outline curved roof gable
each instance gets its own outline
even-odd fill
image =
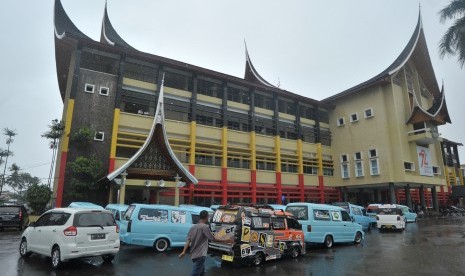
[[[421,12],[419,12],[417,24],[413,33],[407,44],[403,50],[393,63],[379,74],[368,80],[333,96],[323,99],[324,102],[330,102],[349,95],[353,93],[377,84],[381,84],[387,82],[391,76],[398,72],[411,58],[414,63],[418,71],[422,77],[423,81],[431,93],[436,96],[440,93],[428,51],[421,18]]]
[[[54,9],[54,25],[55,37],[58,39],[62,39],[68,34],[70,34],[82,38],[87,39],[91,39],[88,37],[78,29],[70,19],[66,13],[62,5],[60,0],[55,0]]]
[[[135,49],[123,40],[116,31],[113,27],[109,19],[108,14],[107,7],[107,3],[105,3],[104,16],[103,14],[100,42],[108,44],[112,46],[118,46],[129,49],[135,50]]]
[[[140,149],[124,164],[112,172],[102,179],[97,182],[101,183],[110,182],[126,170],[128,174],[127,178],[151,179],[164,178],[164,180],[173,179],[176,173],[180,175],[185,182],[190,183],[197,184],[198,180],[186,169],[176,157],[169,144],[168,138],[166,134],[165,125],[164,109],[163,80],[162,82],[158,98],[156,110],[153,123],[149,134],[146,140]]]
[[[254,67],[251,61],[247,48],[246,42],[244,40],[245,47],[246,61],[245,74],[244,79],[249,81],[263,85],[270,87],[276,88],[280,89],[279,88],[273,85],[268,82],[262,77],[260,76]]]
[[[438,125],[442,125],[447,123],[451,123],[450,117],[448,112],[446,103],[445,98],[444,87],[443,85],[441,91],[438,96],[434,98],[432,106],[426,110],[421,106],[415,93],[412,94],[414,98],[412,111],[407,121],[410,124],[427,121],[433,122]]]

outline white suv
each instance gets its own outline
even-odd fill
[[[403,215],[402,209],[398,206],[394,204],[383,204],[378,207],[378,213],[376,216],[377,224],[377,228],[380,230],[390,229],[393,230],[399,230],[403,231],[405,228],[405,218]]]
[[[22,235],[19,249],[21,257],[28,257],[31,253],[35,253],[51,257],[51,262],[54,269],[58,268],[62,262],[71,259],[84,257],[101,256],[105,262],[111,262],[119,250],[120,245],[119,234],[119,229],[115,222],[112,213],[106,210],[94,210],[74,208],[56,208],[46,212],[39,217],[36,222],[31,222]]]

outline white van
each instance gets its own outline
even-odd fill
[[[378,207],[378,214],[376,215],[377,223],[377,228],[380,230],[390,229],[393,230],[399,230],[403,231],[405,229],[405,225],[406,221],[401,208],[395,204],[383,204]]]
[[[287,204],[285,211],[293,214],[302,225],[302,230],[303,230],[306,243],[318,243],[323,244],[328,248],[332,247],[333,243],[338,243],[353,242],[357,244],[361,242],[364,237],[364,233],[360,224],[354,222],[346,210],[340,207],[323,204],[317,204],[301,202]]]

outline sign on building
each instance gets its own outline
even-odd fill
[[[429,149],[429,148],[424,147],[420,146],[417,146],[417,153],[419,168],[419,173],[420,175],[429,176],[433,176],[433,171],[431,163],[431,153]]]

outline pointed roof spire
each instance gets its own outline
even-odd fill
[[[79,30],[70,19],[66,13],[62,5],[60,0],[55,0],[54,9],[54,27],[55,35],[57,39],[62,39],[68,34],[80,37],[80,38],[91,39]]]
[[[424,35],[421,14],[421,10],[419,10],[417,24],[411,37],[401,53],[392,64],[379,74],[368,80],[344,91],[323,100],[331,102],[332,101],[373,85],[385,82],[390,77],[396,73],[412,58],[415,63],[418,63],[416,69],[423,72],[426,77],[423,81],[429,86],[430,91],[435,95],[439,93],[439,88],[436,80],[426,44],[426,40]]]
[[[179,174],[185,182],[190,183],[197,184],[198,180],[187,170],[177,158],[171,148],[166,133],[165,127],[163,85],[164,79],[164,75],[161,83],[154,120],[148,136],[141,148],[123,165],[97,182],[102,183],[110,182],[126,170],[128,174],[128,179],[132,178],[143,179],[152,179],[163,178],[164,180],[173,179],[176,174]]]
[[[101,31],[100,42],[108,44],[112,46],[117,46],[129,49],[131,49],[135,50],[135,49],[123,40],[116,31],[113,27],[109,19],[107,8],[107,2],[105,2],[104,15],[103,15]]]
[[[244,79],[253,82],[261,84],[267,86],[275,88],[279,88],[275,86],[266,81],[263,77],[260,76],[254,67],[249,56],[248,50],[247,47],[245,39],[244,41],[245,47],[246,61],[245,74]]]

